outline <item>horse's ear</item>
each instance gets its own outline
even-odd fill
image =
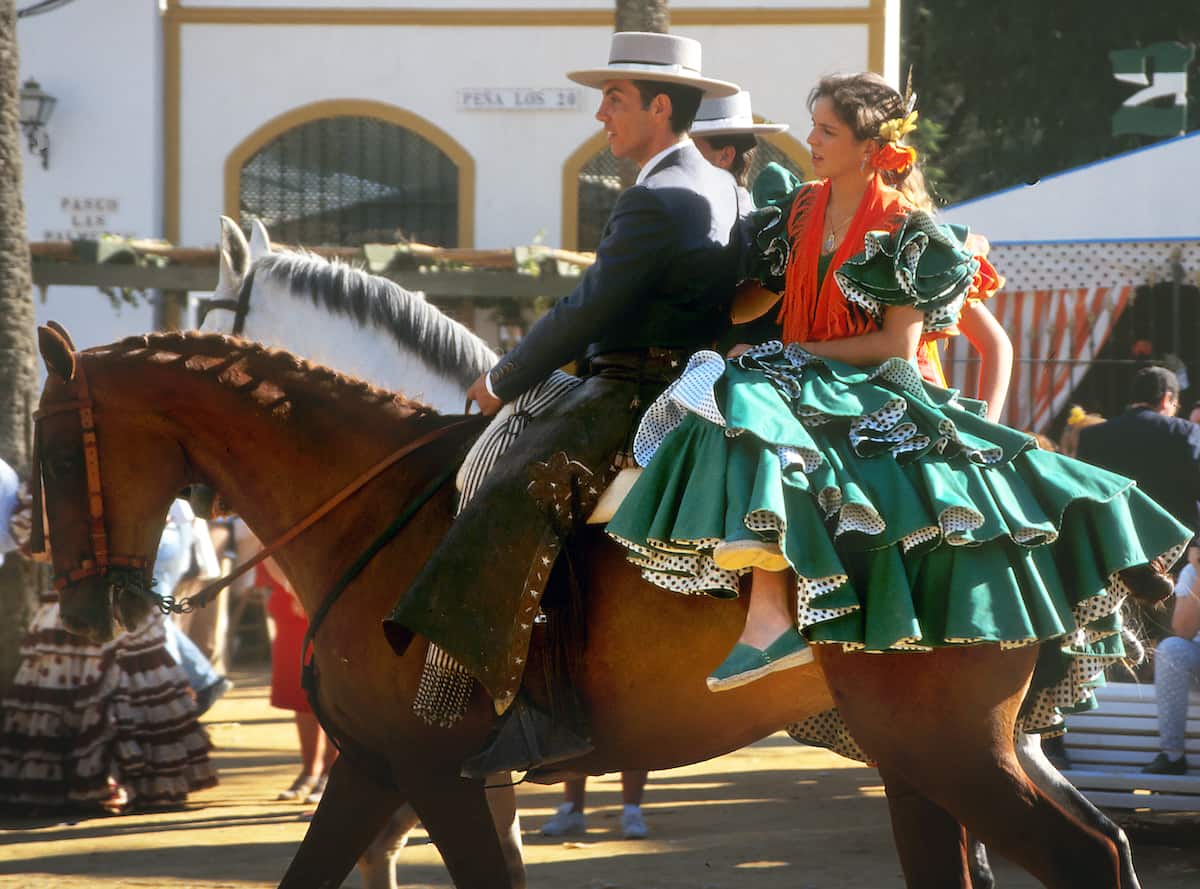
[[[251,221],[251,232],[249,254],[251,263],[270,254],[272,250],[270,239],[265,227],[259,219],[255,218]]]
[[[220,220],[220,249],[228,254],[231,262],[231,267],[239,280],[245,274],[250,255],[250,249],[239,225],[229,217],[221,215]]]
[[[67,345],[72,352],[76,351],[76,347],[70,335],[62,324],[51,319],[46,326],[57,332],[65,341]]]
[[[241,277],[234,269],[233,262],[228,251],[223,248],[219,250],[218,273],[218,281],[214,293],[214,299],[227,299],[236,298],[241,281]]]
[[[65,381],[69,381],[74,378],[76,357],[75,352],[67,337],[54,328],[47,326],[39,326],[38,331],[39,349],[49,373],[55,374]]]

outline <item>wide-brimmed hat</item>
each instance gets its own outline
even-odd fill
[[[758,123],[753,119],[750,92],[742,90],[733,95],[724,97],[706,97],[700,105],[690,131],[694,135],[708,136],[779,133],[789,129],[788,124],[774,123]]]
[[[672,35],[643,32],[617,32],[612,35],[608,66],[569,72],[566,77],[577,83],[594,88],[601,88],[604,82],[621,79],[642,80],[680,84],[701,90],[706,97],[730,96],[738,92],[738,85],[729,82],[703,77],[701,73],[701,44],[693,39]]]

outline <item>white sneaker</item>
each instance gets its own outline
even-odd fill
[[[622,834],[625,839],[645,839],[648,835],[648,828],[646,824],[640,806],[625,804],[621,818]]]
[[[559,806],[554,816],[541,827],[541,835],[548,837],[559,837],[573,835],[581,835],[586,833],[586,827],[584,815],[581,811],[577,811],[572,803],[566,802]]]

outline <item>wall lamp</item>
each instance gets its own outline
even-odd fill
[[[19,93],[20,123],[26,137],[29,151],[40,155],[43,169],[48,169],[48,162],[50,145],[46,125],[52,114],[56,103],[56,98],[44,92],[35,80],[29,79],[22,86]]]

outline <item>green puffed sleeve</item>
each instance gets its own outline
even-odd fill
[[[962,226],[938,223],[925,211],[915,211],[905,218],[895,232],[873,231],[866,234],[864,251],[846,260],[834,273],[840,288],[848,300],[864,308],[881,323],[884,306],[911,305],[925,313],[925,332],[934,332],[951,327],[956,323],[979,266],[978,260],[964,245],[968,230]]]
[[[794,201],[815,183],[802,183],[783,166],[773,163],[767,166],[753,184],[753,196],[758,209],[752,211],[743,218],[742,226],[748,242],[743,252],[744,262],[741,280],[755,280],[773,292],[783,292],[786,267],[791,247],[787,226]]]
[[[752,197],[756,207],[779,206],[789,206],[792,201],[788,200],[803,182],[789,170],[776,162],[771,162],[764,167],[752,184]]]

